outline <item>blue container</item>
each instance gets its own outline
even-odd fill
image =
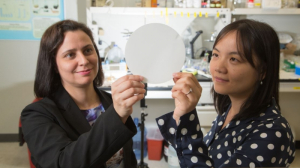
[[[296,63],[295,69],[295,73],[296,75],[300,75],[300,65],[297,65],[299,64],[300,64],[300,63],[296,64],[298,63]]]
[[[138,118],[134,118],[134,122],[137,128],[137,134],[132,138],[133,140],[133,150],[135,154],[137,160],[140,160],[141,158],[141,131],[138,125],[139,121],[139,119]],[[147,133],[146,128],[144,130],[144,159],[147,155],[147,141],[146,137]]]

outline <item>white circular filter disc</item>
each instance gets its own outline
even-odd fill
[[[185,59],[185,47],[183,41],[176,31],[170,27],[166,25],[158,23],[150,23],[152,24],[147,24],[139,28],[133,32],[126,45],[125,52],[125,56],[126,62],[130,71],[135,75],[140,75],[145,78],[144,82],[155,84],[166,82],[172,79],[172,74],[180,71],[184,63]]]

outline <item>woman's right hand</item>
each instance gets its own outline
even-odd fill
[[[128,117],[132,114],[133,110],[132,106],[138,101],[144,98],[144,93],[146,92],[144,88],[144,84],[141,82],[143,81],[143,77],[138,75],[127,75],[120,78],[113,83],[111,87],[111,91],[112,95],[113,103],[114,108],[120,117],[123,123],[125,123]]]

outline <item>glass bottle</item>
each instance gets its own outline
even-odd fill
[[[216,0],[215,2],[216,8],[221,8],[221,1],[220,0]]]
[[[216,8],[216,1],[212,0],[210,3],[210,8]]]

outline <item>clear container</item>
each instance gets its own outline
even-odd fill
[[[180,166],[176,151],[172,146],[173,145],[169,145],[168,150],[168,164],[169,168],[180,168]]]
[[[107,54],[107,60],[111,63],[119,63],[123,58],[124,60],[124,56],[122,51],[121,48],[119,48],[116,44],[112,47],[114,48],[111,48]]]
[[[139,121],[139,119],[138,118],[134,118],[134,122],[137,128],[137,134],[132,138],[133,140],[133,150],[135,154],[137,160],[140,160],[141,158],[141,131],[139,125],[138,127]],[[145,127],[144,132],[144,147],[143,145],[144,149],[144,159],[147,155],[147,138],[146,140],[147,131]]]
[[[196,8],[200,8],[201,6],[201,0],[193,0],[193,7]]]
[[[234,8],[245,8],[246,6],[245,0],[234,0],[233,4],[234,2]]]

